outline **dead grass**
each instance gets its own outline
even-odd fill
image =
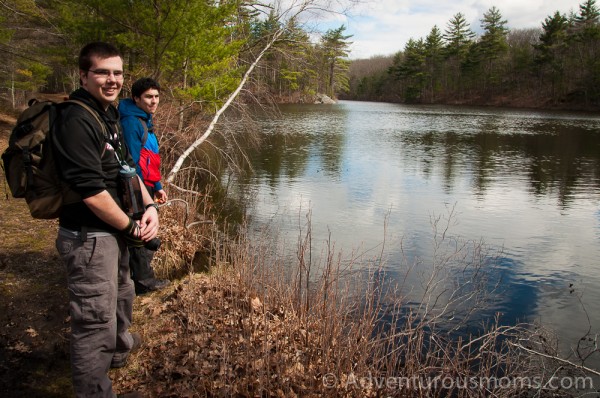
[[[443,250],[445,230],[438,237],[437,265],[423,283],[433,299],[417,307],[411,306],[400,289],[386,289],[381,264],[373,263],[366,273],[353,273],[351,264],[342,266],[332,246],[323,250],[325,262],[321,264],[310,263],[307,256],[300,255],[297,265],[272,260],[270,244],[258,245],[243,237],[233,240],[215,255],[215,265],[208,274],[191,273],[168,290],[142,299],[136,307],[135,325],[145,338],[144,349],[134,355],[129,367],[114,372],[115,386],[122,390],[141,390],[154,397],[448,397],[576,396],[579,392],[548,388],[546,384],[552,377],[586,374],[573,367],[558,363],[551,336],[541,328],[530,325],[499,326],[494,320],[477,335],[454,340],[439,324],[451,313],[459,315],[451,301],[436,294],[453,260],[459,260],[464,268],[482,271],[480,244],[448,245],[453,251]],[[452,296],[462,303],[483,299],[462,286]],[[476,277],[463,283],[477,286]],[[301,251],[309,250],[308,236]],[[539,357],[535,352],[546,353],[547,357]]]
[[[292,313],[285,313],[283,308],[265,308],[260,298],[247,295],[243,288],[230,271],[214,273],[210,276],[193,274],[160,300],[142,299],[137,316],[146,320],[140,325],[147,342],[143,351],[137,354],[134,365],[117,373],[115,382],[123,389],[141,389],[155,397],[261,396],[265,393],[283,397],[296,396],[318,396],[315,385],[320,382],[304,369],[305,338],[307,333]],[[271,380],[271,387],[264,384],[265,380]]]

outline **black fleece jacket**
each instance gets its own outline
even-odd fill
[[[121,207],[121,202],[118,191],[118,176],[120,168],[115,152],[131,166],[135,167],[124,143],[118,120],[119,116],[117,109],[111,105],[106,111],[87,90],[80,88],[72,93],[69,98],[84,102],[97,112],[110,134],[105,134],[95,117],[82,107],[76,104],[66,104],[60,108],[52,142],[59,174],[69,187],[83,198],[88,198],[106,190]],[[114,228],[100,220],[81,200],[71,204],[64,205],[59,218],[59,225],[72,230],[80,231],[83,226],[89,231],[101,231],[116,232]]]

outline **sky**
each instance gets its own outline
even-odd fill
[[[348,41],[352,41],[350,59],[368,58],[379,55],[391,55],[402,50],[409,39],[425,38],[436,24],[442,33],[446,30],[448,22],[458,13],[462,13],[471,25],[471,29],[477,33],[481,33],[480,22],[484,15],[493,5],[498,9],[507,23],[508,29],[540,28],[545,18],[552,15],[557,11],[568,15],[571,11],[578,12],[579,6],[585,0],[436,0],[366,0],[343,14],[333,15],[323,22],[326,29],[336,28],[343,24],[347,27],[345,34],[353,35]]]

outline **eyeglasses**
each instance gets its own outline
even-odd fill
[[[107,79],[111,74],[113,75],[115,79],[120,80],[124,78],[124,72],[120,70],[111,71],[106,69],[99,69],[93,70],[89,69],[88,71],[93,73],[105,79]]]

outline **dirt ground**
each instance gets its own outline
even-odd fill
[[[4,398],[60,398],[73,396],[70,372],[69,351],[69,317],[65,270],[54,246],[58,224],[57,220],[36,220],[31,217],[24,199],[13,199],[5,181],[4,170],[0,168],[0,396]],[[7,147],[10,130],[15,122],[13,118],[0,114],[0,154]],[[128,373],[125,367],[123,370],[111,370],[111,376],[115,382],[115,391],[122,391],[118,381],[120,373]],[[140,311],[141,297],[136,302],[136,311]],[[128,377],[128,387],[138,382]],[[144,297],[145,303],[153,302],[152,296]]]
[[[68,355],[68,310],[64,271],[53,245],[57,227],[56,221],[36,220],[30,217],[25,201],[12,198],[5,181],[4,172],[0,169],[0,347],[0,394],[4,397],[61,397],[72,396]],[[10,128],[14,120],[6,116],[0,116],[0,153],[6,148]]]

